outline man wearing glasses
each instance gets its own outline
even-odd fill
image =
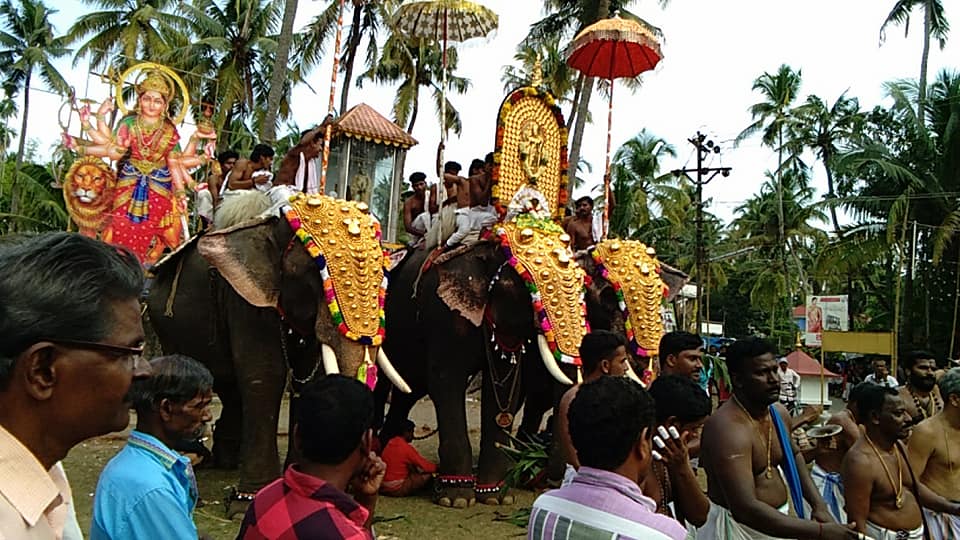
[[[54,233],[0,240],[0,537],[30,540],[61,538],[72,513],[72,499],[69,484],[59,464],[73,446],[91,437],[125,429],[129,422],[129,389],[133,380],[149,376],[149,367],[141,360],[143,336],[138,299],[143,283],[143,272],[133,253],[76,234]]]

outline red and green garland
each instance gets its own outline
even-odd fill
[[[323,284],[327,304],[333,320],[341,334],[347,338],[362,345],[375,346],[381,345],[385,335],[385,318],[384,307],[389,275],[388,271],[389,257],[387,252],[383,250],[383,276],[378,293],[379,314],[379,326],[374,336],[360,335],[349,328],[340,309],[335,286],[327,267],[326,259],[319,245],[315,240],[302,226],[300,218],[296,211],[289,205],[283,208],[284,215],[296,235],[319,268]],[[374,221],[375,234],[378,242],[381,238],[381,229],[379,223]]]
[[[557,361],[580,366],[581,362],[580,356],[573,356],[565,354],[559,349],[550,318],[544,306],[540,292],[532,275],[519,259],[514,255],[505,229],[499,227],[497,234],[502,250],[507,259],[508,264],[514,269],[524,282],[531,297],[533,308],[542,333],[546,340],[552,354]],[[516,220],[518,228],[528,227],[555,232],[564,232],[555,223],[549,220],[540,220],[521,213]],[[585,325],[585,332],[589,334],[590,328],[586,316],[586,305],[585,301],[586,285],[581,290],[580,302],[582,319]]]

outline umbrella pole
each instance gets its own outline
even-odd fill
[[[605,168],[604,179],[604,208],[602,237],[606,239],[609,229],[611,190],[611,144],[613,113],[613,101],[614,81],[611,77],[610,83],[608,109],[608,126],[606,146]]]
[[[345,0],[340,0],[334,51],[334,57],[331,81],[328,110],[328,115],[332,115],[334,111],[336,87],[340,58],[339,52],[341,43]],[[324,194],[330,151],[330,146],[332,135],[332,122],[328,122],[324,132],[324,143],[322,156],[320,180],[319,181],[319,192]],[[346,163],[341,165],[349,168],[349,163]]]
[[[438,188],[438,214],[440,213],[440,207],[445,201],[447,197],[444,181],[444,173],[443,169],[445,165],[444,157],[447,138],[446,121],[446,98],[445,96],[447,84],[447,57],[448,35],[448,12],[445,8],[443,12],[442,39],[442,72],[441,95],[441,147],[439,153],[439,165],[441,169]],[[438,237],[442,248],[443,231],[442,217],[438,215]]]

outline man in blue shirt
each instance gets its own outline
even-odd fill
[[[137,538],[152,538],[170,540],[197,540],[198,532],[191,516],[198,498],[195,476],[189,460],[171,449],[176,443],[197,438],[211,418],[209,408],[212,397],[213,377],[207,368],[191,358],[175,355],[156,358],[150,362],[154,374],[148,379],[135,382],[131,389],[131,400],[137,412],[137,427],[131,434],[126,445],[107,465],[101,474],[96,491],[90,539],[95,540],[115,540]]]

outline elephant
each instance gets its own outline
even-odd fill
[[[421,267],[429,252],[415,249],[392,273],[386,301],[386,339],[383,346],[404,379],[410,383],[412,394],[393,393],[381,434],[393,434],[418,399],[429,393],[436,410],[439,435],[439,474],[434,497],[439,505],[461,508],[479,501],[490,504],[510,504],[513,498],[500,490],[511,461],[498,445],[509,444],[509,430],[521,405],[522,387],[529,384],[548,386],[553,379],[569,384],[575,377],[575,366],[557,362],[539,330],[526,283],[511,266],[497,241],[481,241],[460,249],[458,254],[446,254],[421,272]],[[480,449],[476,478],[472,475],[473,456],[467,429],[465,403],[468,378],[482,371]],[[381,408],[390,389],[389,381],[381,380],[375,393]]]
[[[603,273],[587,250],[576,253],[576,261],[588,276],[586,296],[587,317],[591,330],[607,330],[626,335],[626,326],[623,312],[620,308],[614,285]],[[547,384],[525,384],[523,397],[524,407],[523,421],[517,432],[529,435],[536,434],[546,413],[557,406],[561,397],[569,387],[548,379]],[[668,290],[665,300],[670,301],[678,294],[689,277],[681,271],[666,264],[660,262],[660,276]],[[563,459],[556,447],[551,447],[547,476],[548,480],[558,480],[563,477],[564,465]],[[642,374],[650,362],[650,358],[638,356],[632,347],[628,347],[631,357],[631,377],[638,381],[637,373]]]
[[[223,409],[214,429],[214,457],[217,464],[227,467],[239,465],[239,481],[227,514],[234,514],[233,507],[242,511],[254,492],[280,475],[277,441],[277,427],[282,397],[290,370],[294,394],[305,382],[332,373],[355,374],[362,365],[370,366],[375,356],[382,372],[401,388],[408,389],[380,348],[346,338],[328,307],[321,272],[287,220],[274,215],[255,219],[199,236],[153,268],[154,278],[147,297],[147,313],[165,354],[181,353],[200,360],[210,368]],[[291,419],[297,403],[294,398],[291,403]]]

